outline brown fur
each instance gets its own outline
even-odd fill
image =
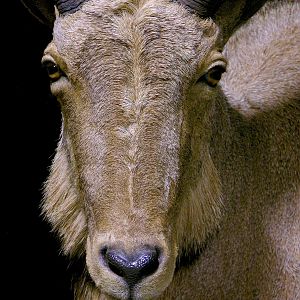
[[[300,261],[299,239],[300,225],[300,111],[299,4],[288,1],[277,1],[266,5],[230,38],[222,55],[218,50],[223,41],[218,28],[210,19],[201,19],[177,4],[162,0],[125,1],[89,0],[75,13],[57,18],[54,26],[53,39],[45,51],[44,60],[53,60],[66,75],[51,84],[51,90],[61,104],[63,118],[62,135],[45,189],[43,213],[61,238],[64,253],[72,259],[86,257],[87,268],[75,289],[75,299],[95,300],[104,299],[226,299],[299,299]],[[157,271],[137,284],[129,297],[129,291],[123,279],[99,262],[99,250],[105,245],[120,245],[129,253],[143,245],[158,245],[163,251]],[[224,64],[227,58],[229,66],[219,86],[211,87],[204,81],[198,81],[213,64]]]

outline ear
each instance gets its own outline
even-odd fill
[[[54,19],[55,21],[55,16],[54,1],[50,0],[21,0],[22,4],[28,9],[28,11],[42,23],[51,28],[53,27]]]

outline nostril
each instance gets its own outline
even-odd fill
[[[107,247],[106,247],[101,250],[101,254],[104,258],[105,262],[109,265],[108,266],[111,270],[112,271],[119,276],[124,277],[125,275],[124,270],[126,267],[128,263],[125,256],[124,257],[124,252],[120,250],[110,249],[109,251]]]
[[[139,275],[141,279],[151,275],[152,274],[158,269],[159,265],[159,251],[155,248],[146,248],[148,249],[143,249],[142,251],[135,253],[131,262],[131,267],[134,271],[138,271]]]
[[[124,278],[130,286],[135,285],[139,281],[146,277],[151,275],[158,269],[159,265],[159,252],[158,248],[148,246],[144,246],[144,247],[132,253],[126,253],[123,249],[117,248],[104,248],[101,250],[101,254],[111,271],[119,276]]]

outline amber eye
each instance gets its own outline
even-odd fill
[[[214,87],[217,85],[221,78],[223,73],[226,71],[225,66],[219,65],[217,66],[215,66],[208,70],[207,73],[202,76],[198,81],[202,81],[206,82],[209,86]]]
[[[45,69],[46,69],[49,79],[50,77],[51,82],[54,82],[58,80],[63,74],[58,65],[51,61],[45,61],[42,64]]]

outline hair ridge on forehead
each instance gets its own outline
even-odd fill
[[[206,51],[207,46],[210,46],[219,35],[217,27],[211,19],[202,19],[189,13],[184,7],[170,3],[170,1],[160,1],[160,4],[153,0],[131,1],[104,1],[90,0],[85,4],[81,10],[83,15],[67,20],[62,20],[63,28],[74,31],[77,27],[73,25],[78,23],[78,35],[82,36],[79,41],[81,45],[89,33],[91,37],[91,42],[96,41],[94,34],[90,28],[93,27],[93,31],[102,31],[107,42],[114,42],[118,41],[127,47],[131,47],[134,42],[134,38],[137,37],[143,45],[151,44],[151,49],[158,51],[161,45],[157,44],[158,48],[150,43],[157,40],[163,43],[168,40],[172,45],[168,50],[174,50],[174,55],[181,53],[191,53],[198,50],[196,48]],[[55,31],[54,38],[61,44],[65,43],[67,38],[60,29]],[[194,37],[198,44],[193,50],[188,39],[186,41],[182,38],[187,36],[190,38]],[[175,43],[176,37],[181,38],[183,40],[179,43]],[[174,23],[175,23],[179,30],[174,31]],[[186,63],[190,64],[191,62],[188,57]],[[139,51],[143,54],[145,47]],[[88,32],[85,28],[89,28]],[[111,47],[115,46],[111,43]]]

